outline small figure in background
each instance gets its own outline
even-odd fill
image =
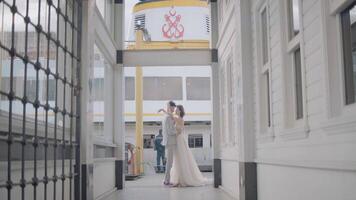
[[[157,151],[156,159],[157,163],[156,162],[157,166],[156,171],[158,173],[164,173],[165,171],[165,146],[164,146],[161,144],[163,139],[162,130],[161,128],[159,131],[159,134],[155,137],[154,144],[154,150]],[[162,164],[161,166],[161,162],[162,160]]]

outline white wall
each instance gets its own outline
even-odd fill
[[[222,184],[221,188],[230,195],[236,198],[239,196],[239,166],[238,162],[233,160],[228,160],[224,159],[223,158],[221,167],[222,173]]]
[[[342,134],[332,134],[324,128],[324,124],[329,124],[329,109],[327,102],[329,91],[325,74],[328,74],[326,59],[324,53],[326,47],[323,40],[324,36],[322,11],[327,10],[325,1],[319,0],[300,0],[301,21],[300,44],[302,55],[304,86],[304,118],[299,122],[288,121],[290,112],[295,105],[286,97],[287,91],[292,89],[286,83],[294,80],[286,79],[287,68],[292,67],[291,57],[286,53],[288,44],[286,37],[286,15],[283,1],[266,1],[269,9],[269,36],[271,66],[272,132],[269,139],[262,139],[261,132],[256,132],[257,138],[256,161],[258,165],[258,192],[259,199],[271,199],[275,200],[282,199],[355,199],[355,194],[351,186],[355,184],[356,169],[354,153],[356,149],[355,141],[356,136],[350,129]],[[260,1],[254,1],[253,13],[257,12],[256,7]],[[343,130],[343,126],[334,126],[335,129]],[[257,61],[258,57],[255,57],[255,66],[258,70]],[[257,51],[260,47],[255,45],[255,56]],[[332,66],[342,68],[342,65]],[[258,103],[256,99],[256,108],[258,109]],[[258,93],[258,87],[256,87],[256,93]]]
[[[254,116],[253,122],[256,147],[249,150],[257,167],[258,199],[268,200],[303,199],[323,200],[328,199],[355,199],[354,187],[356,179],[356,158],[354,154],[356,150],[356,112],[355,105],[344,106],[343,70],[339,19],[338,13],[348,6],[352,1],[342,0],[300,0],[300,22],[301,29],[299,36],[303,73],[303,88],[304,118],[300,120],[294,120],[294,99],[290,92],[295,87],[289,73],[293,70],[293,61],[288,49],[292,52],[287,34],[286,0],[251,0],[250,5],[250,15],[252,23],[244,25],[252,30],[250,42],[253,50],[252,60],[253,66],[248,66],[254,73],[254,84],[253,91],[248,98],[253,99],[255,111],[251,110]],[[219,24],[219,64],[222,69],[226,63],[226,55],[234,54],[235,82],[229,83],[236,94],[232,97],[234,104],[238,105],[241,98],[239,91],[239,76],[245,76],[244,72],[240,75],[242,67],[239,46],[242,40],[241,32],[244,26],[239,27],[244,22],[239,21],[240,1],[230,1],[224,0],[218,2],[224,11]],[[221,130],[220,137],[221,141],[220,156],[222,164],[222,188],[237,198],[240,188],[238,175],[240,171],[238,167],[238,162],[247,162],[240,157],[248,145],[254,147],[254,142],[241,142],[239,135],[240,128],[235,126],[233,130],[237,141],[237,145],[226,143],[231,133],[228,122],[230,117],[227,112],[222,112]],[[268,11],[268,44],[270,67],[271,112],[272,126],[266,130],[260,128],[261,112],[260,86],[259,77],[261,69],[260,58],[261,52],[259,25],[259,12],[266,4]],[[239,117],[247,119],[240,111],[234,111],[238,114],[231,119],[238,124]],[[242,132],[242,135],[252,134],[249,132]],[[227,78],[222,75],[221,82]],[[233,15],[228,11],[233,8]]]
[[[217,44],[219,56],[220,88],[221,115],[220,146],[221,146],[220,153],[222,177],[222,183],[221,188],[231,195],[237,198],[239,193],[239,166],[238,143],[239,138],[236,137],[241,129],[237,116],[238,110],[238,105],[240,102],[237,95],[240,88],[240,60],[238,59],[240,52],[237,46],[237,42],[239,42],[240,37],[237,28],[236,23],[238,23],[237,19],[235,3],[234,1],[218,1],[220,9],[224,13],[217,13],[220,17],[219,26],[219,39]],[[227,96],[231,87],[232,92],[231,97]],[[232,65],[230,73],[228,67],[230,61]],[[232,107],[228,107],[232,99]],[[230,75],[232,75],[232,79],[228,80]]]
[[[354,188],[356,184],[356,173],[348,171],[339,171],[331,170],[313,169],[298,167],[280,166],[259,164],[257,173],[259,174],[258,181],[258,195],[260,200],[280,199],[297,200],[313,200],[317,199],[328,200],[333,200],[337,199],[344,200],[351,200],[356,199],[356,194]]]
[[[94,162],[94,168],[93,175],[95,183],[94,190],[94,198],[97,199],[106,195],[114,190],[116,190],[115,185],[115,159],[112,159],[108,158],[106,159],[95,159]]]

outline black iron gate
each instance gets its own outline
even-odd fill
[[[81,10],[81,0],[0,0],[0,114],[0,199],[16,200],[33,199],[80,199],[80,180],[79,143],[80,139],[79,120],[80,84],[79,86],[80,62]]]

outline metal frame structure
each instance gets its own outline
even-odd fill
[[[6,41],[2,37],[0,41],[0,50],[8,53],[10,61],[9,72],[9,91],[0,86],[0,96],[5,97],[2,103],[8,103],[8,110],[4,111],[7,116],[0,116],[2,121],[7,121],[7,131],[0,130],[0,149],[6,151],[0,160],[7,164],[6,181],[0,181],[0,190],[2,194],[6,190],[8,200],[20,198],[14,196],[14,190],[20,187],[22,200],[29,198],[34,199],[60,199],[80,199],[80,115],[80,95],[81,15],[82,0],[40,0],[36,1],[26,0],[21,1],[15,0],[1,0],[0,4],[3,10],[7,10],[11,17],[11,33],[10,42]],[[15,91],[15,76],[14,72],[15,60],[22,60],[24,73],[23,90],[23,95],[18,95]],[[35,100],[28,99],[27,88],[28,69],[35,70],[36,94]],[[25,25],[25,43],[23,52],[16,48],[15,42],[17,26]],[[50,89],[49,84],[50,80],[55,80],[55,102],[49,102],[48,94]],[[40,98],[40,74],[44,74],[46,90],[44,100]],[[14,101],[21,102],[22,106],[22,112],[20,119],[14,112]],[[50,68],[50,47],[55,53],[55,70]],[[20,179],[14,178],[14,164],[20,164]],[[34,107],[34,120],[29,120],[28,107]],[[37,19],[30,14],[33,10],[32,4],[37,4]],[[39,162],[44,163],[44,177],[39,174]],[[29,40],[29,32],[34,28],[35,41]],[[14,129],[15,119],[21,122],[21,129]],[[35,49],[29,49],[29,42],[35,42]],[[44,121],[41,120],[39,110],[44,110]],[[54,115],[54,125],[49,120],[50,113]],[[43,21],[43,13],[45,9],[49,13]],[[51,17],[55,18],[56,25],[51,24]],[[52,32],[51,27],[56,27],[57,34]],[[30,133],[29,126],[34,126],[34,131]],[[63,73],[59,72],[60,65],[63,66]],[[30,162],[33,169],[27,169]],[[18,8],[23,6],[25,2],[25,10]],[[46,42],[44,51],[42,42]],[[31,186],[34,190],[27,190]],[[44,137],[39,133],[44,132]],[[33,52],[35,56],[29,54]],[[59,55],[64,55],[63,59]],[[66,167],[68,162],[70,167]],[[63,31],[61,36],[60,31]]]

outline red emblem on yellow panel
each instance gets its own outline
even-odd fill
[[[166,13],[164,17],[166,22],[162,27],[162,29],[163,37],[164,37],[168,39],[180,39],[183,37],[184,33],[184,27],[181,23],[181,18],[182,18],[180,14],[177,14],[177,13],[173,6],[167,15]]]

